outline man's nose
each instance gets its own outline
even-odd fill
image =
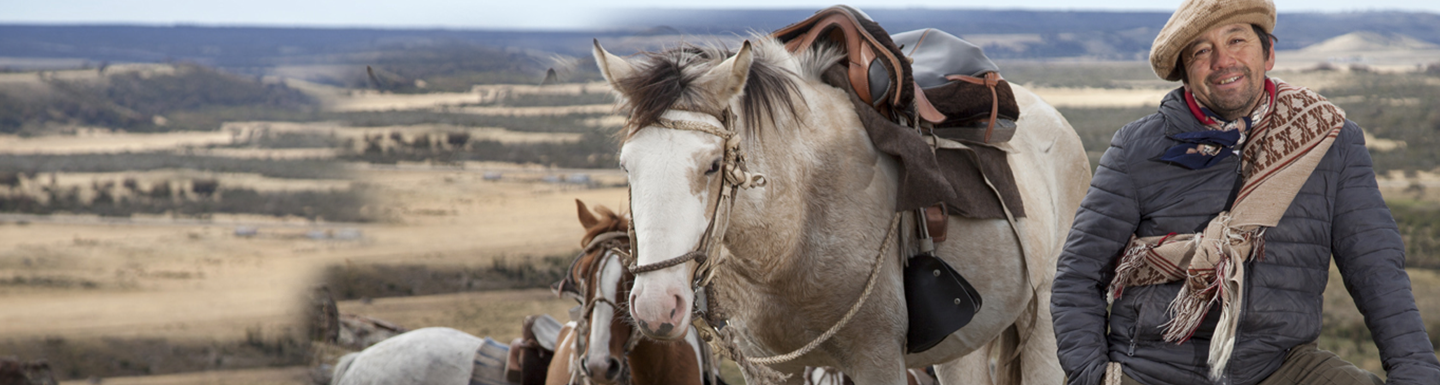
[[[1212,56],[1211,65],[1211,71],[1219,71],[1231,68],[1236,66],[1238,62],[1236,59],[1235,52],[1227,49],[1216,49]]]

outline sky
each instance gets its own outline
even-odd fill
[[[562,30],[591,29],[626,9],[705,9],[709,8],[792,9],[819,9],[835,4],[837,0],[625,0],[611,1],[577,0],[274,0],[215,1],[199,0],[0,0],[0,23],[47,24],[101,24],[269,26]],[[859,0],[846,2],[861,9],[876,8],[966,8],[1054,10],[1173,11],[1179,0],[951,0]],[[1440,14],[1440,0],[1275,0],[1279,12],[1342,12],[1380,10],[1420,11]]]

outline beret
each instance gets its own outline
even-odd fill
[[[1177,81],[1181,79],[1180,69],[1175,68],[1180,53],[1193,41],[1202,34],[1215,27],[1237,23],[1255,24],[1268,33],[1272,33],[1276,22],[1276,10],[1272,0],[1186,0],[1172,15],[1153,42],[1149,58],[1153,69],[1156,75],[1168,81]]]

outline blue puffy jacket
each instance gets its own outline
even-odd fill
[[[1208,344],[1220,311],[1213,308],[1192,339],[1179,345],[1163,341],[1161,325],[1170,318],[1166,308],[1179,291],[1181,282],[1127,288],[1108,313],[1103,291],[1113,276],[1116,258],[1132,234],[1147,236],[1197,232],[1225,206],[1238,174],[1239,157],[1230,156],[1214,167],[1191,171],[1156,159],[1177,142],[1166,135],[1205,129],[1189,111],[1180,88],[1163,99],[1159,111],[1124,127],[1115,134],[1096,171],[1091,186],[1078,211],[1057,266],[1051,303],[1060,362],[1071,384],[1100,384],[1108,361],[1120,362],[1126,374],[1144,384],[1208,384]],[[1257,384],[1280,366],[1289,348],[1317,340],[1321,330],[1323,296],[1332,255],[1379,348],[1389,384],[1440,384],[1440,367],[1414,301],[1404,263],[1404,249],[1397,227],[1379,192],[1361,128],[1349,121],[1276,226],[1266,231],[1264,256],[1247,262],[1243,305],[1234,352],[1222,380],[1235,385]]]

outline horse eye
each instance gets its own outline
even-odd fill
[[[716,161],[713,161],[709,168],[705,173],[707,175],[711,175],[719,171],[720,167],[720,161],[718,160],[714,160]]]

